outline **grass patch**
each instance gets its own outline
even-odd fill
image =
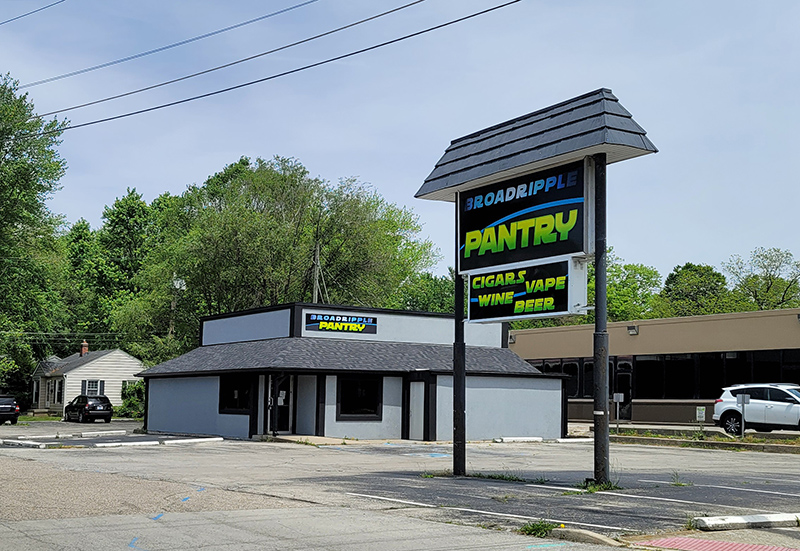
[[[632,429],[621,430],[615,435],[624,436],[632,436],[652,438],[682,440],[720,442],[731,442],[733,438],[737,441],[745,443],[764,444],[778,444],[785,445],[800,446],[800,438],[769,438],[750,434],[742,438],[738,436],[733,437],[729,435],[716,432],[710,432],[696,431],[689,433],[667,434],[661,434],[655,433],[650,430],[639,431]]]
[[[447,470],[435,471],[429,471],[423,472],[420,476],[423,478],[432,478],[445,477],[449,477],[453,475],[452,470],[446,469]]]
[[[468,477],[484,479],[495,480],[499,480],[513,482],[527,482],[526,479],[514,474],[508,473],[484,473],[478,472],[476,473],[471,473],[467,474]]]
[[[517,531],[522,534],[537,537],[544,538],[548,536],[557,525],[543,519],[540,520],[529,522],[520,527]]]
[[[27,422],[27,423],[31,422],[48,421],[61,421],[63,417],[59,416],[19,416],[18,419],[19,422]]]
[[[542,485],[546,484],[551,481],[547,478],[543,476],[540,476],[536,478],[529,481],[531,484],[535,484]]]
[[[679,487],[686,486],[691,486],[694,484],[690,481],[682,480],[678,471],[673,471],[671,476],[671,480],[670,485]]]
[[[620,490],[623,488],[611,481],[604,482],[599,484],[592,480],[588,479],[578,484],[577,488],[584,490],[585,493],[594,493],[604,491]]]
[[[300,440],[293,441],[297,444],[306,445],[308,446],[319,447],[318,445],[314,443],[307,439],[304,439]]]
[[[516,499],[517,496],[516,496],[512,494],[505,494],[507,495],[499,496],[492,496],[491,499],[502,503],[507,503],[511,500]]]

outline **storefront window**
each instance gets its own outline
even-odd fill
[[[337,381],[337,421],[355,420],[359,421],[378,420],[382,419],[383,378],[378,376],[338,376]]]
[[[251,409],[253,391],[256,381],[255,375],[249,374],[225,374],[220,376],[220,388],[219,413],[238,414],[249,414]]]

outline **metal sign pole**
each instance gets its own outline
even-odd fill
[[[597,484],[603,484],[609,482],[609,409],[608,405],[609,391],[609,375],[608,371],[609,353],[609,337],[607,331],[607,283],[606,232],[606,153],[593,155],[595,176],[595,331],[593,336],[594,362],[594,479]]]
[[[455,329],[453,351],[453,475],[458,476],[466,476],[466,470],[466,379],[464,325],[464,283],[459,271],[459,194],[456,193],[455,207],[456,211],[455,278],[454,313]]]

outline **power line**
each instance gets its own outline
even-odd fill
[[[25,17],[31,15],[49,8],[61,3],[65,2],[67,0],[59,0],[43,7],[37,9],[15,17],[4,21],[0,22],[0,26]]]
[[[56,110],[36,116],[36,118],[42,118],[90,106],[133,95],[206,74],[291,48],[306,43],[319,39],[362,24],[385,16],[423,2],[427,0],[416,0],[407,4],[332,30],[286,45],[212,68],[142,88],[116,95],[62,109]]]
[[[290,70],[222,89],[159,105],[74,125],[66,126],[58,130],[41,132],[30,136],[41,136],[112,121],[162,109],[217,95],[304,71],[374,50],[412,38],[477,17],[522,1],[523,0],[512,0],[505,3],[413,33],[365,48]]]
[[[17,88],[22,89],[39,85],[63,79],[119,64],[153,54],[207,38],[269,18],[270,18],[319,1],[320,0],[309,0],[275,12],[217,30],[154,49],[82,69],[44,79],[21,85]]]

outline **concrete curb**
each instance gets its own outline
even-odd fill
[[[501,437],[493,439],[493,443],[515,443],[538,442],[542,442],[544,441],[543,437]]]
[[[748,443],[733,441],[732,442],[680,439],[674,439],[647,437],[626,436],[610,435],[610,442],[620,443],[639,444],[670,447],[690,447],[706,449],[728,449],[777,453],[800,454],[800,446],[776,444]]]
[[[76,436],[83,437],[96,437],[116,435],[123,435],[127,434],[127,430],[110,430],[108,431],[89,431],[80,433],[76,433]]]
[[[586,530],[569,528],[554,528],[550,533],[548,537],[555,539],[563,540],[581,543],[586,543],[618,547],[624,547],[627,545],[606,536]]]
[[[42,449],[47,445],[37,442],[31,441],[9,440],[0,440],[1,444],[7,446],[11,446]]]
[[[124,442],[98,443],[91,445],[91,447],[100,448],[124,447],[135,446],[147,446],[160,445],[162,442],[155,440],[157,441],[146,441]]]
[[[160,442],[165,445],[184,444],[195,444],[202,443],[221,442],[225,439],[221,437],[211,437],[207,438],[196,438],[173,440],[165,440]]]
[[[769,514],[738,516],[696,517],[692,519],[694,526],[700,530],[711,531],[763,528],[794,527],[800,526],[800,513],[793,514]]]

